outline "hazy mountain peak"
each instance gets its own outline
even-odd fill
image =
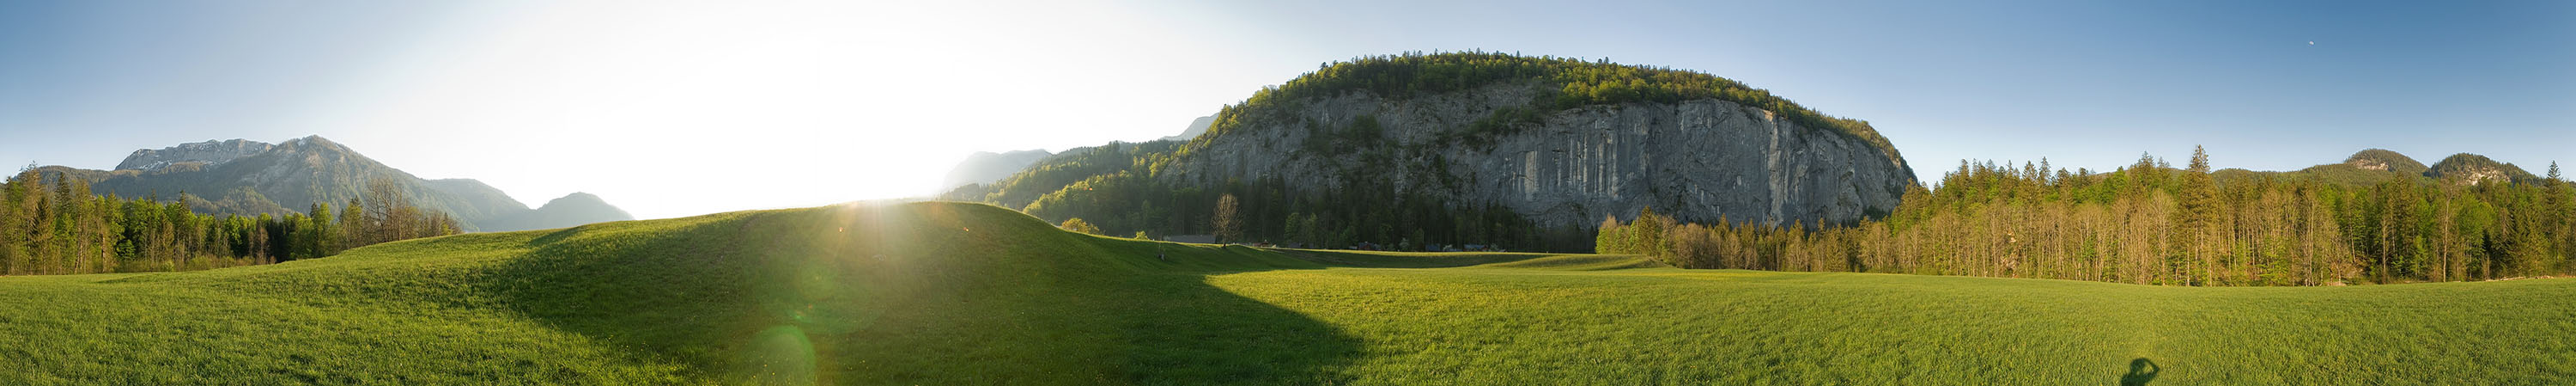
[[[1177,135],[1164,137],[1159,140],[1169,140],[1186,141],[1191,140],[1206,132],[1214,123],[1215,115],[1210,115],[1196,118],[1187,126],[1183,132]]]
[[[320,151],[350,153],[355,153],[349,147],[316,135],[314,135],[281,141],[276,148],[291,152],[316,152]]]
[[[514,229],[548,229],[568,227],[599,222],[634,220],[631,214],[609,204],[597,195],[581,192],[575,192],[549,201],[535,210],[521,214],[512,219],[507,220],[506,227]]]
[[[972,184],[992,183],[1015,174],[1032,164],[1055,154],[1041,149],[1031,149],[1000,153],[986,152],[977,152],[953,167],[946,177],[941,188],[944,190]]]
[[[541,207],[555,207],[567,205],[590,205],[607,206],[606,202],[598,196],[584,192],[575,192],[549,201]]]

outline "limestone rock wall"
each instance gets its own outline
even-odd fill
[[[1506,84],[1473,91],[1391,100],[1363,93],[1306,101],[1285,119],[1230,129],[1159,178],[1188,183],[1215,183],[1232,177],[1247,180],[1276,177],[1313,190],[1344,186],[1348,178],[1386,178],[1402,189],[1472,204],[1499,203],[1545,226],[1591,225],[1612,214],[1626,221],[1646,205],[1689,222],[1712,222],[1723,216],[1731,221],[1786,225],[1848,222],[1894,210],[1906,186],[1917,183],[1904,161],[1852,137],[1824,129],[1803,127],[1768,111],[1717,99],[1588,107],[1548,113],[1541,124],[1525,126],[1483,144],[1441,135],[1462,129],[1501,108],[1529,105],[1536,88]],[[1364,151],[1327,156],[1298,150],[1320,128],[1347,127],[1360,118],[1378,119],[1384,137]],[[1362,167],[1387,167],[1396,171],[1360,177],[1350,171]]]

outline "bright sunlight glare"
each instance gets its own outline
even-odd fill
[[[1121,8],[1033,3],[1002,7],[974,4],[896,2],[718,3],[511,3],[462,10],[435,35],[454,38],[419,41],[314,110],[333,113],[308,117],[307,126],[379,128],[336,139],[425,177],[472,177],[500,187],[532,206],[574,190],[601,194],[645,219],[735,210],[819,205],[850,200],[932,195],[945,170],[971,152],[1098,145],[1108,139],[1143,140],[1177,133],[1187,123],[1259,86],[1260,80],[1207,83],[1209,63],[1180,60],[1094,62],[1041,60],[1063,57],[1182,57],[1164,51],[1197,45],[1189,33],[1161,30],[1139,20],[1164,17]],[[1194,99],[1133,93],[1201,90]],[[452,149],[476,149],[478,157],[458,157]]]

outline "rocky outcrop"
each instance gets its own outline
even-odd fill
[[[272,145],[260,142],[235,139],[222,141],[211,140],[203,142],[182,144],[164,149],[139,149],[132,153],[116,166],[115,170],[156,170],[170,165],[184,163],[195,163],[202,167],[223,163],[270,150]]]
[[[2447,157],[2428,168],[2425,176],[2462,185],[2474,185],[2492,181],[2504,182],[2525,181],[2538,181],[2538,177],[2510,163],[2502,163],[2481,155],[2466,153],[2460,153]]]
[[[2344,164],[2363,170],[2382,171],[2392,171],[2405,174],[2423,174],[2427,172],[2427,166],[2409,157],[2390,150],[2373,148],[2359,151],[2345,160]]]
[[[1406,191],[1468,203],[1504,205],[1544,226],[1588,226],[1611,214],[1626,219],[1648,206],[1688,222],[1730,221],[1780,225],[1850,222],[1892,211],[1915,176],[1902,158],[1854,137],[1825,129],[1802,126],[1769,111],[1717,99],[1593,106],[1545,113],[1541,119],[1478,137],[1461,131],[1502,109],[1531,106],[1538,87],[1507,84],[1398,100],[1357,92],[1305,101],[1284,118],[1235,127],[1156,177],[1186,185],[1205,185],[1231,179],[1279,178],[1309,189],[1332,189],[1352,183],[1352,178],[1383,178]],[[1365,126],[1371,120],[1379,130],[1369,151],[1340,153],[1305,151],[1307,142],[1341,134],[1329,128]],[[1366,168],[1389,168],[1387,173],[1353,173]]]

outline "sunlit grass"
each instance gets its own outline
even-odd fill
[[[2158,364],[2157,384],[2484,384],[2563,383],[2576,379],[2576,294],[2576,282],[2557,280],[2338,288],[2176,288],[2061,281],[1891,275],[1652,269],[1616,271],[1521,271],[1460,269],[1335,269],[1319,271],[1275,271],[1215,276],[1210,282],[1229,291],[1312,316],[1361,340],[1368,352],[1339,372],[1362,384],[1468,383],[1703,384],[2115,384],[2137,358]]]
[[[368,247],[330,258],[202,272],[0,278],[0,384],[1769,384],[2484,384],[2550,384],[2576,379],[2576,279],[2323,288],[2177,288],[2066,281],[1892,275],[1671,269],[1634,256],[1462,253],[1440,254],[1289,250],[1147,242],[1062,232],[1025,215],[983,205],[926,203],[744,212],[681,219],[608,223],[563,230],[451,236]],[[2152,362],[2154,374],[2131,374],[2132,365]]]

